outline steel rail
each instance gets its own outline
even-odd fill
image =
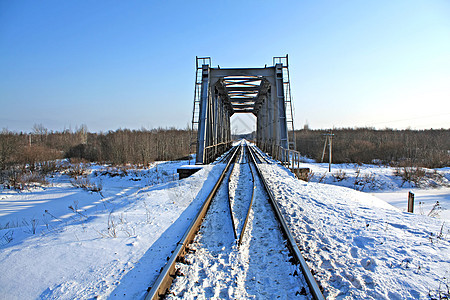
[[[257,148],[253,148],[255,146],[251,146],[252,148],[253,151],[254,149],[254,153],[257,154],[258,158],[258,161],[259,159],[261,163],[264,159],[264,161],[269,164],[272,164],[272,162],[270,162],[266,156],[261,153],[262,152],[261,149]]]
[[[263,176],[261,171],[257,165],[256,160],[254,155],[254,151],[256,151],[253,147],[249,147],[250,151],[250,155],[253,161],[257,172],[262,182],[269,197],[270,203],[281,226],[281,229],[287,241],[288,247],[294,259],[300,267],[306,281],[309,287],[312,297],[317,300],[321,300],[325,299],[307,264],[300,251],[291,232],[290,231],[286,222],[276,201],[273,193]]]
[[[175,269],[175,265],[178,259],[184,256],[187,252],[187,248],[192,242],[201,225],[202,222],[218,189],[226,175],[231,163],[235,157],[238,147],[234,147],[236,148],[231,150],[232,154],[224,170],[200,209],[195,219],[191,223],[175,249],[172,255],[151,288],[146,295],[145,300],[155,299],[159,299],[165,295],[167,290],[169,289],[175,277],[176,270]]]

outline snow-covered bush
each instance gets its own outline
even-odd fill
[[[332,175],[335,181],[340,182],[346,180],[348,178],[346,172],[341,169],[340,168],[337,172]]]
[[[400,168],[395,168],[394,175],[401,178],[402,182],[401,186],[407,183],[413,186],[420,187],[434,187],[442,185],[446,185],[446,181],[444,176],[435,170],[431,170],[419,167],[404,167]]]
[[[71,184],[75,187],[78,188],[82,188],[88,191],[95,192],[99,192],[102,190],[102,186],[101,182],[92,182],[89,178],[80,176],[81,177],[77,177],[71,180]]]

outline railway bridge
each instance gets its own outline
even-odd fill
[[[198,134],[191,143],[196,145],[196,164],[206,164],[211,162],[230,148],[232,143],[230,119],[233,114],[240,113],[250,113],[256,116],[257,121],[256,128],[256,145],[265,152],[282,161],[289,160],[287,150],[295,148],[294,126],[289,75],[288,54],[284,57],[274,57],[272,66],[266,66],[259,68],[228,68],[212,67],[210,57],[196,57],[196,74],[194,104],[192,122],[192,130]],[[287,134],[292,130],[292,135]]]

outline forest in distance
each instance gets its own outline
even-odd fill
[[[196,133],[186,129],[165,128],[132,130],[124,129],[102,133],[90,133],[85,126],[73,131],[67,130],[59,132],[49,131],[41,125],[35,126],[32,133],[12,132],[4,129],[0,134],[0,170],[3,171],[20,166],[32,169],[38,166],[40,162],[66,158],[73,160],[90,162],[109,163],[114,165],[133,164],[145,166],[154,161],[162,161],[182,159],[186,159],[190,153],[195,153],[195,146],[191,145]],[[344,128],[333,130],[333,163],[376,163],[402,166],[407,164],[413,166],[437,168],[450,166],[450,129],[408,130],[398,130],[390,129],[378,130],[370,128]],[[314,159],[320,163],[324,146],[326,130],[309,130],[303,129],[295,132],[297,150],[304,156]]]
[[[388,129],[378,130],[371,128],[342,128],[332,130],[332,161],[336,163],[365,163],[388,164],[394,166],[412,166],[432,168],[450,167],[450,129],[409,130],[411,129],[402,130]],[[295,132],[297,150],[303,155],[314,159],[319,162],[321,161],[325,140],[325,135],[331,132],[328,130],[300,130]]]

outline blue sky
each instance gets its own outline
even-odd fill
[[[0,1],[0,128],[18,131],[31,131],[34,124],[41,124],[52,130],[72,129],[85,123],[90,131],[104,131],[122,128],[186,127],[191,120],[194,86],[195,56],[211,56],[213,64],[223,67],[261,67],[272,62],[272,57],[289,54],[296,127],[302,127],[307,122],[311,128],[370,126],[381,128],[450,128],[450,4],[448,0],[362,1],[54,1]],[[246,117],[242,115],[242,121],[233,121],[234,131],[245,130]]]

